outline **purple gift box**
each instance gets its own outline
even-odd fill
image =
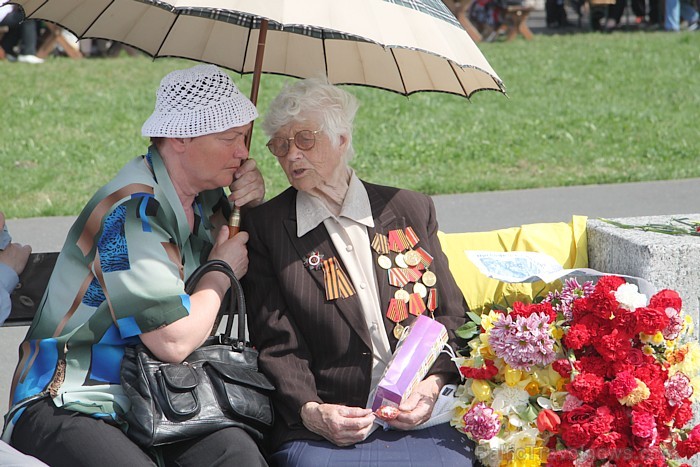
[[[444,325],[424,315],[420,315],[412,323],[407,332],[399,342],[390,362],[377,388],[371,410],[375,411],[382,406],[391,406],[398,407],[405,398],[409,397],[416,384],[422,381],[444,346],[448,339],[447,331]]]

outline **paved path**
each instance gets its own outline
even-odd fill
[[[574,214],[592,217],[604,217],[613,218],[646,216],[651,215],[700,213],[700,179],[568,187],[434,196],[441,231],[450,232],[480,231],[517,226],[527,223],[569,221]],[[55,217],[15,220],[7,220],[8,227],[15,240],[31,244],[35,252],[59,251],[74,217]],[[17,349],[28,328],[0,328],[0,378],[0,401],[7,401],[11,377],[17,360]]]

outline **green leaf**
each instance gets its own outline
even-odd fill
[[[473,322],[468,322],[456,329],[455,334],[459,337],[465,339],[469,339],[471,338],[479,333],[479,327]]]
[[[467,315],[472,321],[478,325],[482,324],[481,323],[481,317],[478,315],[468,310]]]

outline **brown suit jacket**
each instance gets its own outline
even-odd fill
[[[357,295],[330,301],[326,300],[322,269],[312,270],[304,265],[304,256],[317,251],[325,258],[340,258],[323,224],[297,239],[296,190],[291,188],[274,198],[244,215],[243,229],[249,233],[249,269],[243,281],[248,308],[248,323],[251,342],[260,350],[259,365],[277,388],[273,396],[277,416],[271,442],[274,449],[284,442],[293,439],[322,439],[302,426],[300,408],[309,401],[364,407],[370,390],[372,359],[370,336]],[[467,305],[448,268],[447,260],[439,244],[434,204],[429,197],[418,193],[363,182],[369,195],[375,226],[368,229],[370,241],[376,232],[387,234],[390,230],[411,226],[419,237],[421,246],[435,258],[429,269],[437,275],[438,305],[435,316],[449,331],[451,346],[459,347],[453,331],[466,321]],[[388,284],[387,273],[375,262],[382,311],[386,309],[397,288]],[[458,373],[454,365],[444,353],[431,369],[431,373]],[[384,323],[393,352],[397,341],[391,332],[395,324],[384,317]],[[402,324],[410,323],[415,317],[410,315]]]

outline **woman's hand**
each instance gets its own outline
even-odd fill
[[[229,231],[229,226],[223,226],[218,230],[216,240],[208,258],[209,260],[218,259],[224,261],[230,265],[236,278],[240,279],[247,273],[248,267],[248,256],[246,244],[249,238],[248,233],[241,231],[232,238],[228,239]],[[227,289],[230,282],[226,277],[224,281]],[[223,274],[220,274],[223,279]]]
[[[316,402],[308,402],[301,408],[301,417],[304,424],[307,429],[322,436],[338,446],[349,446],[364,440],[370,432],[375,418],[370,409],[331,404],[320,404]]]
[[[263,178],[257,167],[255,160],[251,159],[247,159],[238,169],[234,175],[234,181],[229,188],[231,192],[229,200],[239,207],[246,205],[254,207],[262,203],[264,199],[265,191],[265,187]]]
[[[394,420],[388,421],[389,425],[396,429],[403,430],[412,429],[428,420],[432,413],[433,409],[441,390],[445,383],[445,379],[439,375],[431,375],[416,385],[410,396],[399,406],[400,413]]]
[[[23,272],[32,250],[29,245],[22,245],[18,243],[9,243],[4,250],[0,250],[0,263],[3,263],[10,267],[18,276]],[[0,230],[1,232],[5,225],[5,218],[4,213],[0,212]]]

